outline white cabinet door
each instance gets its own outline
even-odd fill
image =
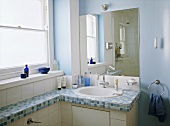
[[[109,126],[109,112],[96,110],[85,108],[78,107],[74,106],[72,106],[73,118],[73,126]]]

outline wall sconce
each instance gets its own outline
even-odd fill
[[[158,45],[157,41],[157,37],[155,37],[154,42],[154,48],[157,49]]]
[[[108,7],[110,7],[106,4],[102,4],[102,10],[104,11],[108,10]]]
[[[106,46],[105,46],[107,50],[112,49],[113,49],[113,43],[109,42],[106,42]]]

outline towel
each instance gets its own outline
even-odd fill
[[[148,115],[152,115],[158,117],[159,122],[164,122],[165,112],[165,110],[163,104],[163,100],[161,96],[162,95],[158,95],[152,94],[150,96],[149,108]]]

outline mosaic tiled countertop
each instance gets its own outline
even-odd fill
[[[85,97],[77,95],[74,93],[74,89],[64,89],[59,91],[57,90],[51,91],[46,93],[20,102],[3,107],[0,110],[0,126],[4,126],[21,118],[40,110],[53,104],[60,101],[64,101],[79,104],[103,108],[114,109],[127,112],[130,111],[133,106],[134,102],[134,101],[138,100],[140,93],[139,91],[127,90],[123,90],[123,95],[117,97],[107,98],[101,98],[89,97]]]

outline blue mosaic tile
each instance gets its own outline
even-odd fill
[[[51,91],[41,95],[33,97],[29,99],[24,100],[14,104],[8,105],[4,107],[0,108],[0,126],[4,126],[19,119],[38,111],[44,108],[56,103],[60,101],[65,101],[73,103],[81,104],[83,105],[96,107],[112,109],[123,111],[130,111],[133,106],[134,102],[138,99],[140,95],[139,91],[127,90],[123,90],[123,92],[124,92],[122,96],[109,98],[102,98],[86,97],[77,95],[74,93],[74,89],[66,89],[58,91],[58,90]]]

